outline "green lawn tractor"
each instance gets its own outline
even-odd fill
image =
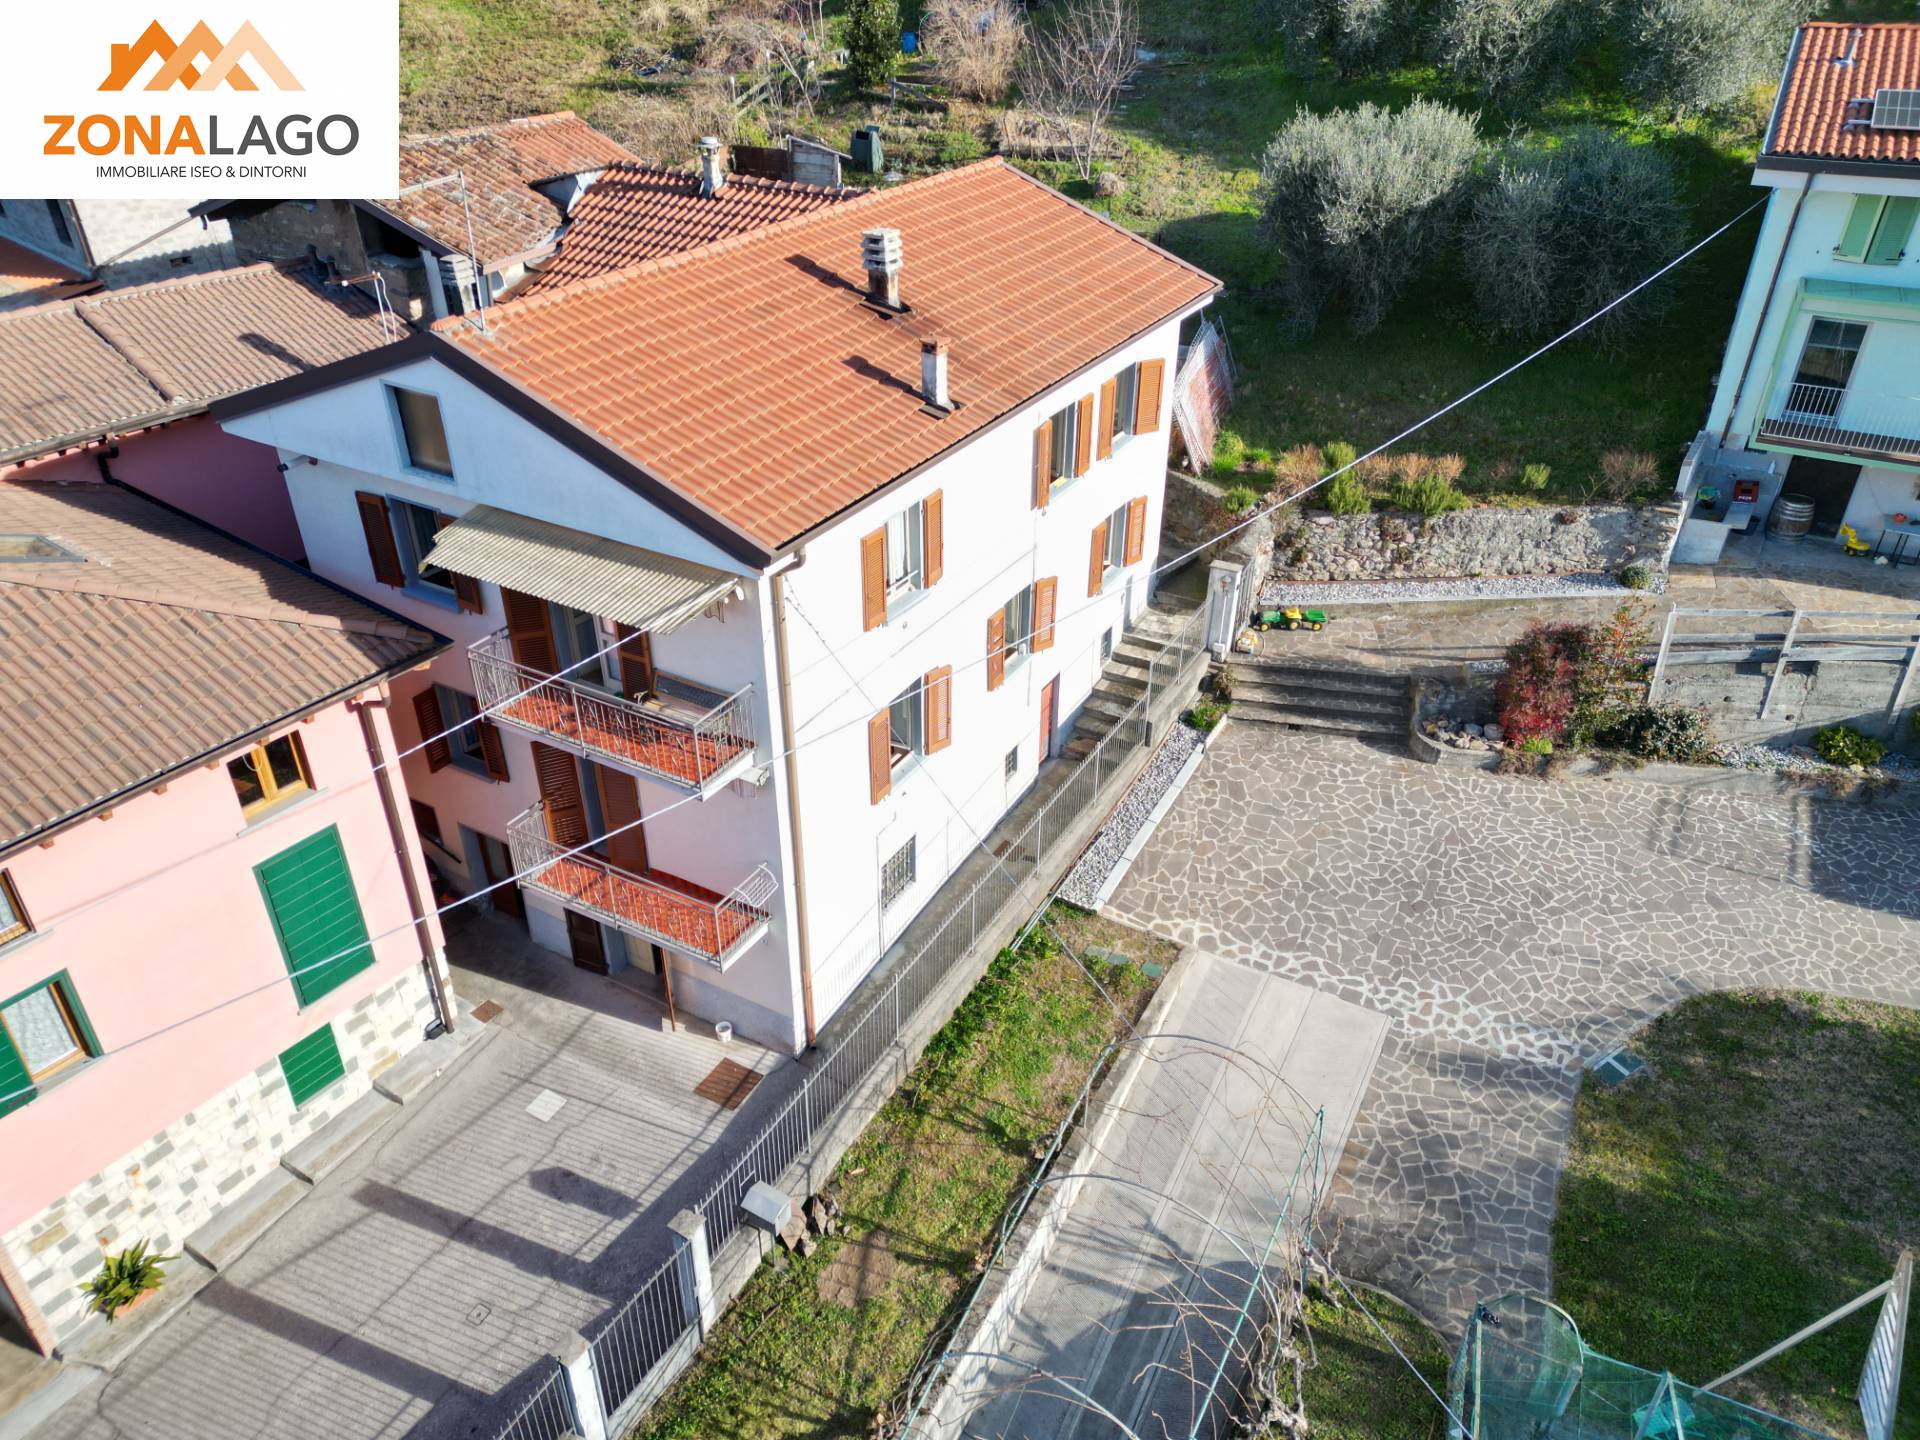
[[[1317,609],[1302,609],[1298,607],[1289,607],[1281,609],[1266,609],[1256,612],[1254,624],[1261,631],[1276,629],[1295,630],[1305,629],[1315,631],[1321,630],[1329,619],[1326,613]]]

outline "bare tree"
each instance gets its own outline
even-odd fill
[[[937,76],[955,92],[980,100],[997,100],[1003,96],[1012,82],[1026,45],[1028,30],[1023,7],[1014,0],[927,0],[922,13],[922,28]]]
[[[1037,29],[1020,68],[1020,85],[1026,105],[1059,135],[1083,179],[1091,180],[1095,163],[1103,151],[1109,122],[1121,91],[1138,69],[1139,23],[1136,0],[1064,0],[1047,26]]]

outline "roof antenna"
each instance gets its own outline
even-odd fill
[[[402,187],[400,194],[404,195],[416,191],[451,184],[458,185],[468,241],[466,256],[473,268],[476,309],[470,314],[463,312],[463,319],[484,334],[490,333],[485,313],[487,308],[488,288],[478,256],[474,232],[470,195],[462,169],[449,174]]]

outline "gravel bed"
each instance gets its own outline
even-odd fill
[[[1878,764],[1868,767],[1846,767],[1823,761],[1810,749],[1803,747],[1786,748],[1761,744],[1720,743],[1713,747],[1713,757],[1719,763],[1729,767],[1822,778],[1838,778],[1859,774],[1875,774],[1903,780],[1920,779],[1920,765],[1898,753],[1889,753]]]
[[[1183,720],[1179,720],[1117,805],[1058,891],[1059,898],[1089,910],[1096,908],[1099,889],[1191,754],[1199,747],[1202,734]]]
[[[1663,576],[1650,591],[1632,591],[1604,572],[1584,572],[1555,576],[1511,577],[1476,577],[1455,579],[1290,583],[1271,580],[1261,591],[1262,607],[1333,605],[1431,600],[1564,598],[1658,593],[1665,588]]]

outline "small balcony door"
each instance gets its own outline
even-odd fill
[[[1815,317],[1811,322],[1807,338],[1784,408],[1788,418],[1832,421],[1838,416],[1868,330],[1866,324]]]

